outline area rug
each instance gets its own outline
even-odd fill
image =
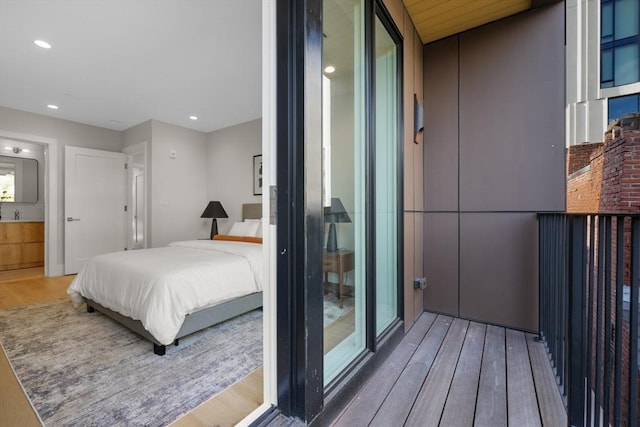
[[[87,313],[84,307],[75,310],[69,300],[63,299],[30,306],[0,310],[0,341],[16,374],[44,424],[50,426],[68,425],[87,426],[110,425],[143,426],[165,426],[220,391],[262,366],[262,311],[256,310],[181,339],[178,347],[168,346],[166,355],[161,357],[153,354],[153,345],[100,313]]]
[[[343,298],[343,307],[339,308],[339,301],[335,293],[328,293],[324,295],[323,316],[323,326],[326,327],[352,310],[354,306],[354,298],[349,296]]]

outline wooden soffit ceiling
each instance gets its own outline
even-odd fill
[[[532,0],[403,0],[404,3],[421,39],[424,44],[452,35],[528,10],[532,7]]]

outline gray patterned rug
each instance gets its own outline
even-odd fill
[[[339,300],[332,292],[324,295],[323,314],[323,326],[326,327],[352,310],[354,306],[354,301],[353,297],[349,296],[343,298],[343,307],[339,308]]]
[[[151,344],[117,323],[99,313],[87,313],[84,307],[75,310],[70,301],[65,299],[0,311],[0,340],[17,375],[43,422],[48,426],[72,425],[85,426],[119,425],[134,426],[162,426],[168,424],[220,391],[262,366],[262,312],[257,310],[181,339],[179,347],[167,346],[167,355],[160,357],[153,353]]]

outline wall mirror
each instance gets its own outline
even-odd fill
[[[38,200],[38,161],[34,159],[4,156],[0,156],[0,203],[36,203]]]

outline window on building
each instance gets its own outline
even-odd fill
[[[640,112],[640,94],[636,94],[632,95],[624,96],[613,98],[609,98],[608,103],[608,123],[615,119],[625,114],[629,113]]]
[[[640,19],[640,0],[601,0],[601,88],[618,86],[633,83],[640,81],[640,39],[639,35]]]

